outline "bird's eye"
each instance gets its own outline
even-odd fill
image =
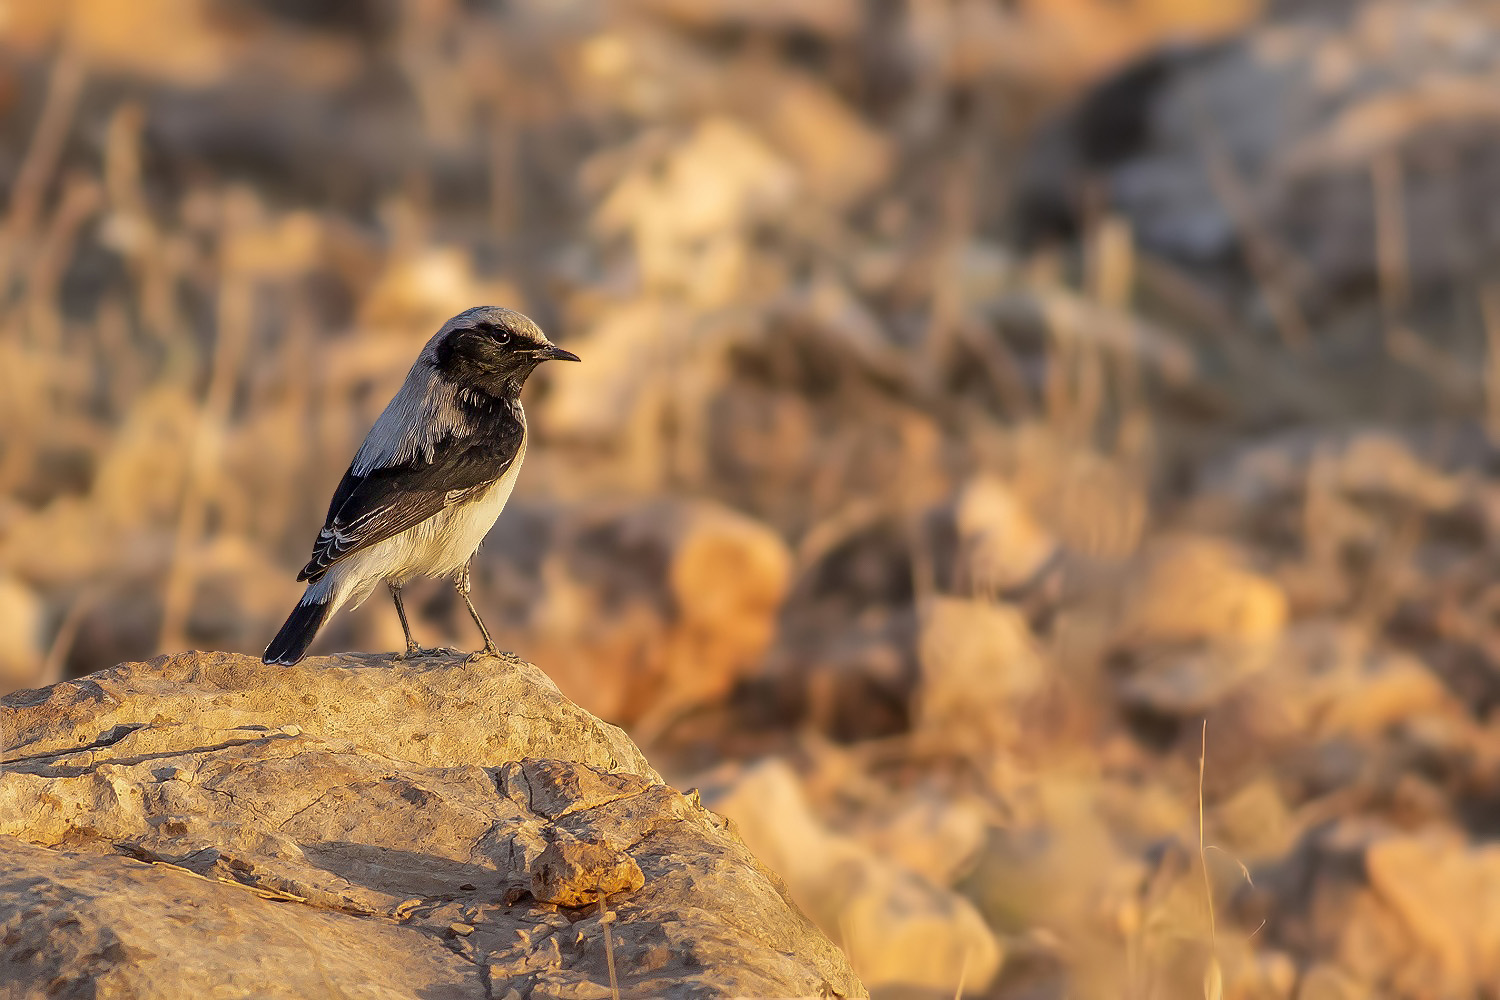
[[[498,330],[493,334],[494,341],[498,344],[503,346],[508,344],[511,340],[511,334],[505,330]]]

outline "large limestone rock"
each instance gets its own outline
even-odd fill
[[[865,992],[839,951],[807,921],[719,816],[663,784],[627,736],[568,702],[536,667],[513,659],[434,658],[408,664],[355,654],[313,659],[289,670],[230,654],[190,653],[106,670],[81,680],[12,695],[0,702],[6,761],[0,780],[0,997],[179,997],[229,993],[267,997],[609,997],[612,975],[624,996],[854,996]]]

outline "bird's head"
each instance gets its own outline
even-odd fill
[[[461,389],[477,390],[496,396],[517,395],[533,370],[545,360],[580,361],[576,355],[553,344],[533,321],[519,312],[498,306],[481,306],[469,309],[448,321],[428,345],[431,363],[440,377]]]

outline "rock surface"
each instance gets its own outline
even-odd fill
[[[177,997],[227,991],[265,997],[608,997],[614,977],[623,996],[851,996],[865,993],[843,957],[805,918],[720,818],[663,784],[625,734],[569,703],[537,668],[514,659],[433,658],[408,664],[357,654],[313,659],[288,670],[231,654],[189,653],[116,667],[74,682],[12,695],[0,704],[6,759],[0,779],[0,997]]]

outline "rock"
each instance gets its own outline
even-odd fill
[[[933,736],[973,740],[1003,745],[1016,737],[1020,710],[1042,691],[1048,671],[1024,617],[1013,607],[1000,603],[935,596],[924,608],[919,639],[920,681],[918,691],[917,728]]]
[[[1252,644],[1274,639],[1285,624],[1288,612],[1286,598],[1275,582],[1242,566],[1243,556],[1229,543],[1209,537],[1186,536],[1158,542],[1142,557],[1137,575],[1125,591],[1117,640],[1124,643],[1178,643],[1208,640]]]
[[[481,585],[490,586],[489,572],[497,577],[488,593],[515,594],[516,620],[505,632],[540,658],[559,664],[555,678],[564,691],[586,708],[648,734],[667,724],[686,707],[722,701],[736,682],[755,668],[775,633],[778,613],[791,579],[791,557],[786,545],[772,529],[740,513],[707,501],[660,499],[642,502],[608,503],[512,512],[496,528],[494,542],[480,553]],[[454,616],[465,615],[455,603]]]
[[[1262,338],[1254,354],[1243,352],[1241,386],[1227,388],[1252,423],[1290,424],[1336,414],[1341,424],[1400,416],[1420,419],[1450,412],[1456,399],[1482,406],[1484,341],[1456,328],[1447,310],[1454,297],[1470,296],[1500,253],[1500,216],[1486,195],[1500,175],[1500,146],[1494,125],[1500,70],[1500,17],[1486,0],[1361,0],[1343,3],[1288,3],[1234,37],[1197,45],[1165,45],[1094,87],[1071,113],[1043,132],[1024,168],[1019,199],[1023,226],[1042,240],[1074,237],[1111,210],[1127,223],[1144,258],[1165,262],[1160,287],[1193,290],[1168,308],[1197,330],[1230,322]],[[1266,350],[1272,335],[1299,351]]]
[[[861,28],[861,9],[854,0],[838,0],[810,5],[796,0],[681,0],[634,0],[629,5],[695,30],[720,30],[734,28],[792,33],[801,31],[842,39],[854,36]]]
[[[799,172],[747,123],[725,115],[707,116],[677,142],[666,145],[651,135],[637,145],[636,155],[599,204],[592,224],[602,237],[629,236],[643,283],[652,289],[677,291],[701,307],[722,306],[738,293],[746,264],[741,240],[755,222],[791,209],[800,189]]]
[[[1399,915],[1414,939],[1425,952],[1424,980],[1436,994],[1463,995],[1500,978],[1500,849],[1493,846],[1470,848],[1454,837],[1396,836],[1376,842],[1366,852],[1365,860],[1370,882],[1378,896]]]
[[[44,632],[46,609],[42,598],[20,581],[8,575],[0,575],[0,690],[11,690],[36,681],[46,655]]]
[[[862,995],[863,989],[838,951],[784,898],[775,881],[715,815],[665,785],[623,733],[569,703],[537,668],[517,660],[434,658],[406,664],[366,655],[314,658],[288,669],[229,654],[191,653],[121,667],[0,701],[0,726],[8,741],[0,791],[0,953],[17,996],[177,997],[231,990],[241,996],[482,997],[515,989],[524,995],[608,996],[611,957],[623,994],[657,996]]]
[[[1417,286],[1459,288],[1497,249],[1492,215],[1472,212],[1474,193],[1492,185],[1498,148],[1491,127],[1500,62],[1494,42],[1500,35],[1500,19],[1490,5],[1472,0],[1364,0],[1331,15],[1325,4],[1298,4],[1227,41],[1158,51],[1096,87],[1066,121],[1035,150],[1027,208],[1044,216],[1062,206],[1079,171],[1095,171],[1146,249],[1203,272],[1231,266],[1247,284],[1254,280],[1243,248],[1258,235],[1276,247],[1295,248],[1297,266],[1282,272],[1303,293],[1325,295],[1379,284],[1371,165],[1388,153],[1404,163],[1394,194],[1404,200],[1407,279]]]
[[[934,789],[913,791],[880,816],[878,821],[859,827],[853,834],[878,855],[890,859],[939,885],[952,886],[972,864],[983,846],[989,831],[985,813],[976,802],[963,798],[957,798]]]
[[[188,85],[209,85],[222,79],[241,53],[231,34],[212,18],[211,9],[192,0],[157,0],[121,7],[97,0],[88,0],[70,8],[65,35],[89,64],[106,71],[125,72]],[[168,43],[167,36],[155,34],[159,27],[182,44]]]
[[[579,907],[605,898],[611,894],[636,891],[644,886],[644,878],[638,865],[629,855],[606,845],[573,841],[553,842],[531,865],[531,892],[537,900],[562,906]]]
[[[812,814],[794,773],[782,762],[770,761],[745,770],[732,781],[705,793],[716,808],[729,817],[754,850],[786,878],[790,892],[826,932],[837,937],[862,977],[879,995],[897,995],[900,989],[950,995],[958,988],[981,992],[996,975],[1003,957],[1000,945],[975,908],[962,896],[931,882],[892,859],[879,857],[847,836],[830,831]]]
[[[518,661],[498,658],[469,666],[460,658],[429,658],[398,664],[382,653],[311,658],[291,668],[265,665],[255,658],[225,653],[190,653],[119,666],[70,682],[15,694],[0,702],[0,732],[5,733],[7,758],[16,761],[94,754],[101,763],[122,755],[186,753],[209,744],[216,733],[240,740],[298,725],[302,738],[345,742],[356,752],[372,752],[428,767],[494,765],[528,756],[564,758],[608,770],[622,770],[658,779],[643,756],[624,734],[567,701],[540,669]],[[525,692],[524,704],[516,702],[517,690]]]
[[[893,146],[885,135],[865,123],[856,112],[819,81],[794,74],[770,74],[752,83],[756,103],[746,112],[755,114],[770,140],[798,166],[803,187],[811,198],[835,208],[853,204],[888,184],[896,159]]]
[[[147,997],[208,996],[230,984],[240,996],[297,997],[328,995],[332,984],[358,997],[428,996],[452,1000],[483,996],[482,968],[441,946],[424,931],[343,913],[259,898],[255,893],[178,869],[118,856],[51,849],[0,836],[0,920],[7,938],[0,950],[6,964],[6,997]]]
[[[1332,963],[1317,963],[1302,976],[1296,995],[1296,1000],[1353,1000],[1357,997],[1367,995],[1366,989]]]
[[[1059,552],[1058,541],[1037,520],[1010,483],[996,475],[980,475],[964,485],[955,498],[951,511],[942,511],[944,522],[950,519],[957,560],[950,574],[960,590],[985,595],[1000,593],[1025,585],[1037,577]]]

